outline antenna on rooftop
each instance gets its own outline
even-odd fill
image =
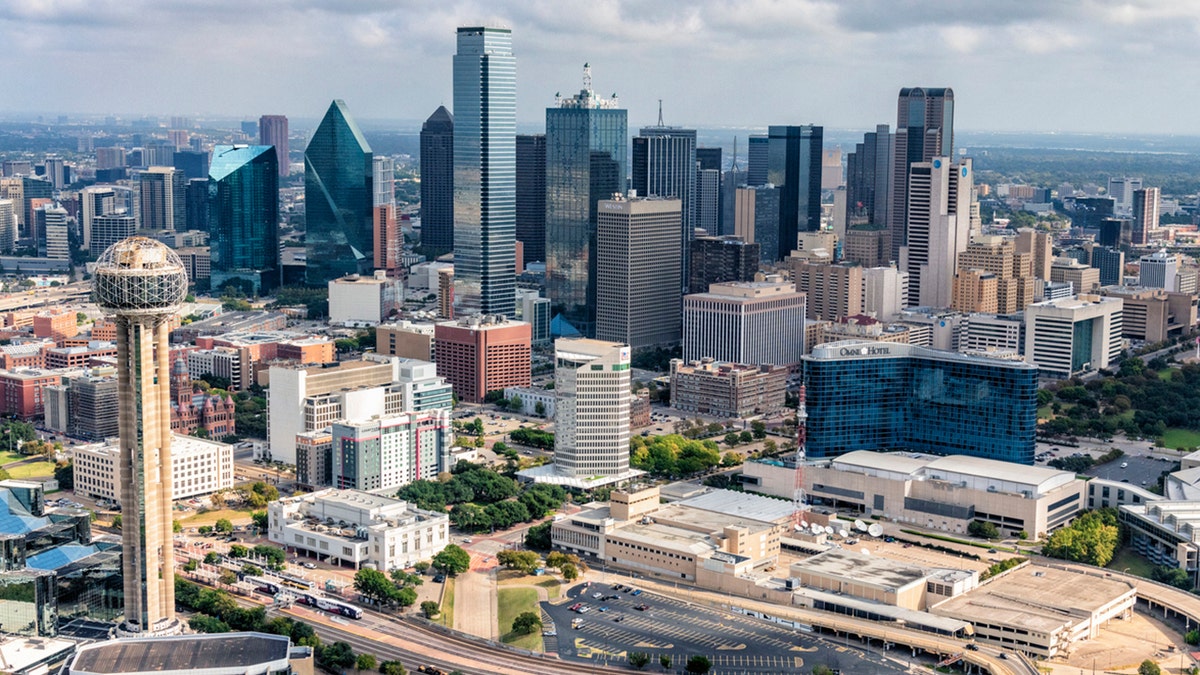
[[[664,126],[662,106],[662,101],[661,97],[658,101],[658,121],[657,126],[662,127]]]
[[[795,459],[795,479],[793,501],[795,527],[799,530],[805,508],[804,499],[804,466],[806,459],[806,430],[807,422],[806,399],[806,386],[802,383],[799,390],[797,414],[797,449]]]
[[[737,168],[737,136],[735,135],[733,142],[733,154],[730,167],[730,170],[736,172]]]
[[[583,72],[583,86],[584,90],[589,91],[592,89],[592,78],[590,64],[585,62]]]

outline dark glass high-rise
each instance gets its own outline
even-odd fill
[[[516,239],[523,244],[523,265],[535,261],[545,262],[546,178],[546,134],[532,134],[516,136]]]
[[[208,201],[212,288],[220,288],[232,279],[242,279],[253,284],[255,293],[279,286],[278,182],[279,176],[275,147],[266,145],[244,146],[217,145],[214,149],[208,184],[209,197]]]
[[[897,123],[894,140],[891,192],[892,202],[889,208],[888,221],[892,260],[899,260],[899,248],[907,243],[908,172],[913,163],[930,161],[937,156],[954,159],[953,146],[954,93],[951,88],[935,88],[907,87],[900,90],[897,109]]]
[[[450,112],[443,106],[439,107],[423,124],[420,136],[421,210],[421,245],[427,256],[431,259],[451,251],[454,245],[454,120]]]
[[[305,152],[306,252],[306,283],[310,286],[324,286],[331,280],[350,274],[369,274],[373,264],[373,152],[343,100],[334,100],[310,140]]]
[[[767,183],[774,184],[779,191],[779,215],[776,260],[782,260],[797,248],[798,232],[810,232],[820,230],[820,218],[821,172],[823,127],[804,125],[800,126],[770,126],[768,134]],[[764,241],[764,254],[770,246]]]

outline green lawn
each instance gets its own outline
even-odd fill
[[[1189,447],[1200,446],[1200,432],[1178,428],[1173,428],[1167,430],[1162,439],[1166,447],[1170,448]]]
[[[1052,419],[1051,405],[1047,405],[1037,408],[1037,419]]]
[[[7,471],[13,479],[27,479],[37,477],[45,477],[52,476],[55,468],[55,464],[47,461],[40,461],[9,467]]]
[[[1122,571],[1127,567],[1130,574],[1145,578],[1150,578],[1154,565],[1149,561],[1128,548],[1121,548],[1116,551],[1112,560],[1107,567],[1116,571]]]
[[[455,579],[452,576],[445,579],[445,587],[440,608],[441,612],[438,619],[443,625],[453,628],[454,624],[455,583]]]
[[[1171,380],[1172,374],[1176,370],[1171,368],[1167,368],[1157,372],[1159,379],[1163,381],[1167,381]]]
[[[499,631],[502,636],[502,641],[515,647],[541,652],[543,648],[541,632],[538,631],[528,635],[517,635],[512,632],[512,622],[520,614],[528,611],[540,614],[538,603],[537,592],[530,588],[513,587],[515,588],[501,588],[498,592],[498,619]]]
[[[17,452],[0,451],[0,466],[13,462],[19,461],[27,457]]]

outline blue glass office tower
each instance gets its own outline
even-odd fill
[[[457,51],[453,59],[454,135],[454,213],[455,297],[461,313],[515,316],[515,216],[516,164],[515,138],[516,76],[510,28],[460,27],[457,32]]]
[[[557,106],[546,110],[546,243],[546,292],[552,304],[552,313],[561,317],[586,337],[594,337],[596,316],[596,204],[603,199],[610,199],[614,192],[623,192],[627,163],[627,111],[619,108],[616,98],[606,99],[596,95],[591,88],[590,68],[585,65],[584,87],[576,96],[558,99]]]
[[[901,344],[843,341],[815,346],[810,356],[802,357],[807,388],[808,432],[806,450],[810,458],[831,457],[857,450],[910,450],[942,454],[961,454],[1030,465],[1034,463],[1038,368],[1023,362],[964,355]]]
[[[910,168],[913,163],[928,162],[937,157],[955,158],[953,144],[954,92],[949,88],[906,87],[901,89],[898,97],[897,120],[892,157],[891,203],[887,212],[892,260],[899,260],[900,247],[907,244],[907,228]]]
[[[331,280],[350,274],[370,274],[374,264],[373,189],[374,168],[371,148],[342,100],[334,100],[311,139],[305,151],[306,253],[306,283],[310,286],[323,287]]]
[[[823,127],[804,125],[800,126],[770,126],[768,132],[767,182],[775,185],[779,192],[779,222],[777,260],[786,259],[797,246],[799,231],[810,232],[820,230],[821,165],[822,159]]]
[[[697,151],[696,130],[661,125],[661,120],[658,126],[640,128],[639,136],[633,138],[631,175],[633,188],[639,196],[672,198],[681,199],[681,219],[682,265],[681,288],[687,290],[688,274],[690,267],[690,246],[696,225],[696,201]]]
[[[280,283],[278,222],[279,218],[278,165],[274,145],[217,145],[214,149],[207,184],[212,288],[218,289],[231,279],[238,278],[252,282],[256,294],[277,287]]]

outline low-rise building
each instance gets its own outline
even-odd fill
[[[687,413],[742,419],[754,416],[771,416],[784,408],[789,369],[783,366],[735,364],[705,359],[699,362],[684,363],[681,359],[672,359],[670,374],[671,407]]]
[[[962,455],[941,457],[905,452],[854,451],[829,461],[814,461],[804,467],[804,490],[815,501],[853,508],[864,514],[931,529],[965,534],[973,520],[991,523],[1010,536],[1024,531],[1031,538],[1040,537],[1068,523],[1086,507],[1084,483],[1071,472]],[[787,498],[794,496],[795,462],[774,459],[748,462],[743,468],[743,483],[747,490]]]
[[[400,500],[355,490],[327,489],[305,495],[281,499],[268,504],[269,540],[298,553],[309,554],[336,565],[349,565],[357,569],[368,563],[383,572],[408,567],[419,561],[430,559],[450,543],[447,514],[420,510]]]
[[[406,321],[390,324],[382,324],[376,327],[376,353],[383,355],[427,361],[435,361],[434,335],[436,326],[432,323],[421,323]]]
[[[93,341],[84,346],[66,346],[47,349],[45,353],[45,367],[54,370],[86,368],[97,364],[97,359],[117,356],[117,349],[115,343],[107,342]]]
[[[194,634],[164,637],[125,638],[93,643],[79,647],[64,672],[75,675],[180,675],[199,672],[208,675],[244,675],[250,673],[267,673],[285,675],[314,672],[313,650],[309,647],[293,646],[287,636],[253,632],[237,632],[217,634]]]
[[[26,421],[42,417],[44,413],[45,401],[44,388],[61,383],[62,372],[30,368],[20,368],[12,370],[0,371],[0,415],[15,417]]]
[[[1189,331],[1196,325],[1198,297],[1193,293],[1181,293],[1159,289],[1119,286],[1101,288],[1099,292],[1102,296],[1121,298],[1123,302],[1122,313],[1122,337],[1154,343],[1177,337]]]
[[[359,324],[376,325],[397,312],[403,304],[403,284],[398,278],[388,278],[386,270],[377,270],[373,276],[366,277],[355,274],[328,281],[330,322],[334,324],[354,325]]]
[[[171,445],[172,471],[172,498],[176,500],[211,494],[221,490],[231,489],[234,484],[233,445],[179,434],[173,434]],[[96,498],[119,502],[118,456],[121,450],[116,438],[99,443],[75,446],[73,451],[75,491]]]
[[[1200,586],[1200,500],[1175,501],[1169,500],[1159,500],[1138,505],[1130,504],[1118,506],[1119,519],[1129,533],[1129,541],[1132,549],[1155,565],[1181,569],[1186,571],[1193,587]]]
[[[449,471],[453,466],[450,452],[454,439],[448,408],[334,422],[331,428],[331,483],[334,487],[392,494],[398,489],[416,480],[435,480],[439,473]]]
[[[516,397],[522,401],[521,410],[524,414],[553,419],[555,415],[555,390],[538,387],[509,387],[504,390],[504,396],[509,399]]]

